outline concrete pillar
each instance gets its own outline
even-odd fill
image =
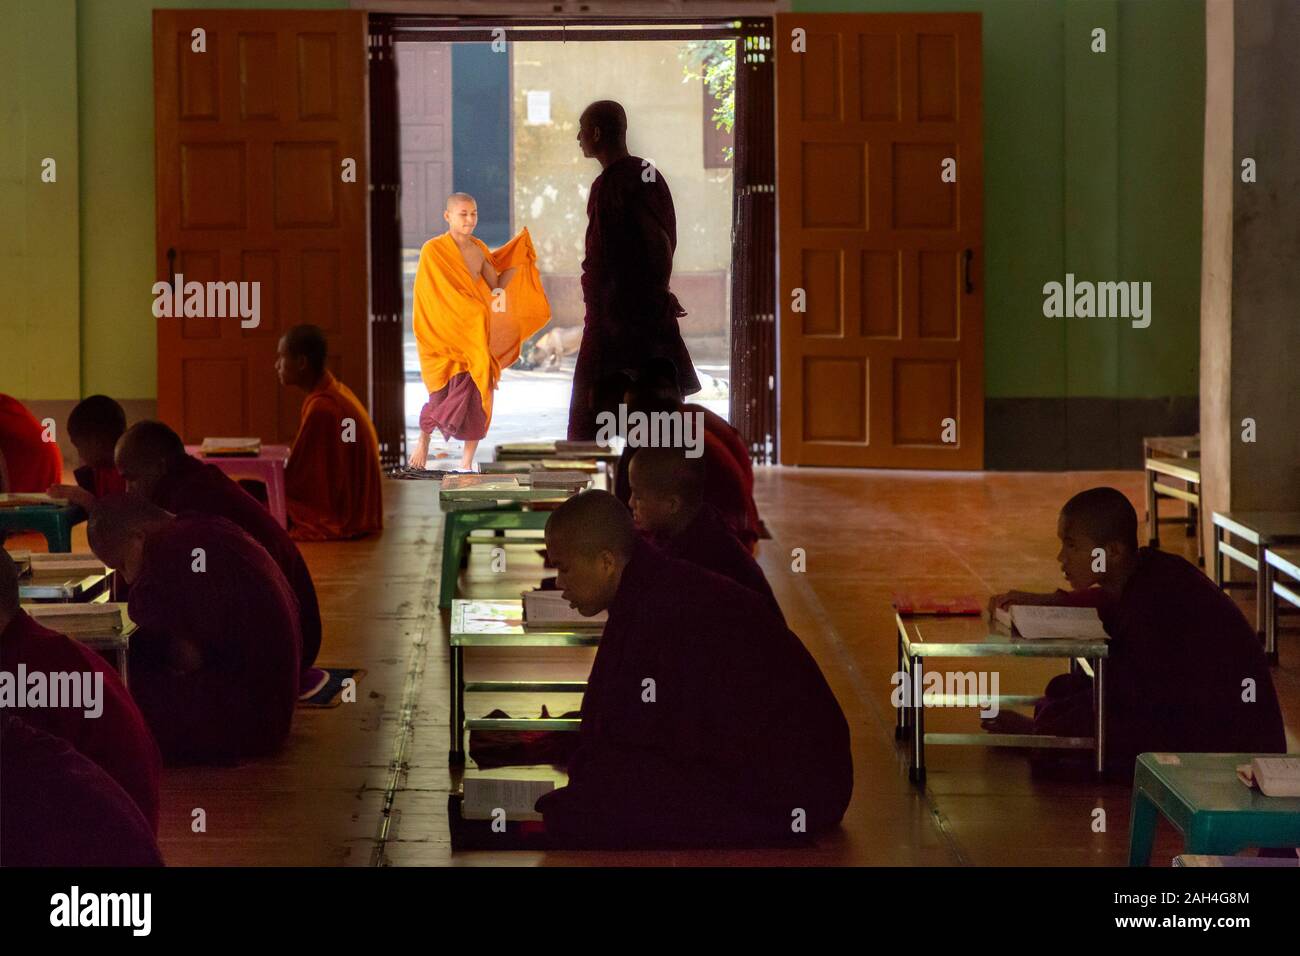
[[[1300,510],[1300,229],[1300,113],[1294,94],[1300,87],[1300,4],[1285,0],[1207,0],[1207,70],[1202,291],[1201,407],[1203,488],[1207,510]],[[1255,182],[1243,182],[1243,160],[1254,160]],[[1250,422],[1254,425],[1254,442],[1242,437]]]

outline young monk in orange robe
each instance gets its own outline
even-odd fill
[[[285,472],[286,494],[291,536],[301,540],[350,539],[382,530],[382,479],[377,434],[367,411],[356,395],[325,368],[327,345],[323,332],[315,325],[299,325],[291,328],[279,342],[276,370],[282,384],[303,388],[308,394],[302,408],[300,425]]]
[[[536,265],[536,254],[526,228],[498,250],[491,250],[472,234],[478,220],[475,199],[461,192],[450,195],[443,215],[449,231],[426,242],[422,249],[414,290],[414,326],[424,384],[431,395],[420,416],[421,436],[407,463],[414,468],[425,467],[430,437],[436,428],[447,437],[465,441],[461,464],[463,470],[472,470],[475,450],[491,424],[493,396],[502,369],[516,362],[522,343],[550,321],[550,309]]]
[[[58,446],[53,440],[45,441],[45,428],[21,402],[0,392],[0,492],[19,493],[43,493],[62,480],[63,460]]]

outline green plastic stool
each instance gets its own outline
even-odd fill
[[[441,569],[439,608],[450,609],[455,595],[458,577],[468,538],[472,531],[483,529],[502,530],[544,529],[551,511],[522,510],[516,507],[492,509],[453,510],[445,513],[444,542]]]
[[[1300,798],[1269,797],[1240,783],[1234,769],[1258,756],[1281,756],[1276,754],[1167,754],[1141,753],[1136,764],[1130,824],[1129,866],[1148,866],[1152,854],[1158,813],[1162,814],[1184,835],[1186,855],[1231,855],[1250,847],[1300,847]]]
[[[73,504],[55,508],[46,504],[0,509],[0,531],[35,531],[43,535],[51,552],[66,553],[72,551],[72,526],[87,519],[85,511]]]

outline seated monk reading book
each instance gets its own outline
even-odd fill
[[[705,464],[704,500],[713,506],[744,547],[752,553],[758,539],[757,512],[753,505],[752,494],[746,490],[743,472],[724,442],[709,430],[703,416],[689,412],[674,394],[666,393],[656,381],[643,377],[628,383],[623,398],[629,425],[627,441],[616,470],[614,494],[626,504],[630,497],[630,463],[642,444],[652,438],[656,422],[680,421],[683,441],[689,435],[692,455],[701,454]],[[642,436],[636,434],[635,425],[639,422],[649,423]],[[610,384],[603,384],[598,393],[607,394],[614,378]],[[617,416],[613,409],[601,408],[601,412],[608,411]]]
[[[270,554],[296,595],[302,646],[302,693],[314,693],[329,676],[314,666],[322,641],[322,625],[317,595],[310,572],[296,543],[265,506],[260,503],[218,467],[187,454],[182,439],[164,423],[152,420],[135,423],[117,444],[116,459],[129,491],[176,515],[192,512],[225,518],[247,533]]]
[[[132,798],[107,772],[63,738],[47,733],[7,710],[0,714],[0,859],[6,867],[108,867],[163,866],[163,861],[152,828]]]
[[[1145,752],[1285,752],[1286,743],[1279,703],[1260,641],[1236,604],[1198,569],[1176,555],[1137,545],[1137,513],[1123,492],[1102,486],[1074,495],[1061,510],[1057,532],[1062,543],[1057,558],[1073,591],[1050,594],[1011,592],[992,598],[990,609],[1018,604],[1057,604],[1096,607],[1110,640],[1105,679],[1107,770],[1114,777],[1131,780],[1136,755]],[[983,722],[993,732],[1091,736],[1094,725],[1091,678],[1066,673],[1052,680],[1032,719],[1007,711]]]
[[[644,381],[647,387],[658,393],[675,399],[681,403],[682,412],[701,415],[705,430],[716,438],[729,452],[739,471],[743,492],[746,497],[749,526],[764,534],[763,525],[753,498],[754,477],[752,460],[744,439],[740,432],[719,414],[701,404],[684,402],[677,369],[671,359],[661,358],[646,362],[638,372],[638,381]]]
[[[51,495],[68,499],[87,509],[96,499],[125,491],[125,483],[115,465],[114,456],[116,444],[126,429],[126,414],[119,403],[106,395],[93,395],[79,402],[69,415],[66,426],[69,439],[77,451],[81,464],[73,473],[77,485],[57,485],[48,489]]]
[[[691,458],[678,448],[642,448],[631,460],[629,468],[630,497],[629,502],[637,528],[665,553],[722,575],[763,596],[774,613],[783,617],[766,577],[751,552],[743,546],[712,505],[704,501],[706,466],[703,457]]]
[[[848,723],[814,659],[759,594],[714,573],[663,554],[637,535],[628,510],[606,491],[586,491],[567,501],[552,514],[546,529],[546,544],[564,598],[585,617],[609,611],[582,703],[579,745],[568,767],[569,783],[537,800],[549,836],[557,845],[593,847],[734,846],[780,842],[823,832],[838,825],[853,790]]]
[[[107,772],[130,795],[153,830],[157,831],[161,764],[160,752],[137,706],[116,672],[93,650],[38,623],[20,607],[17,569],[7,552],[0,550],[0,671],[16,676],[21,665],[28,676],[43,673],[46,688],[53,687],[56,681],[76,680],[82,689],[81,706],[46,699],[43,706],[25,708],[23,717],[32,726],[65,740]],[[86,698],[86,677],[90,678],[93,701]]]
[[[44,493],[62,481],[63,459],[51,428],[47,429],[20,401],[0,392],[0,493]]]
[[[298,695],[301,647],[296,599],[286,579],[264,548],[224,518],[191,513],[178,518],[136,495],[120,495],[98,501],[90,514],[88,538],[95,555],[116,569],[131,586],[128,609],[139,630],[130,638],[131,690],[168,763],[226,762],[276,752],[287,740]]]
[[[366,409],[353,392],[326,369],[327,343],[323,332],[315,325],[299,325],[290,329],[279,341],[276,368],[280,383],[307,391],[301,412],[301,422],[285,472],[287,507],[292,537],[302,540],[351,539],[382,530],[382,475],[376,431]]]
[[[420,437],[407,462],[411,468],[425,468],[431,434],[437,429],[447,438],[464,441],[460,468],[472,471],[476,448],[491,426],[494,393],[502,371],[516,361],[522,344],[550,320],[550,307],[541,283],[531,238],[526,228],[503,246],[493,251],[472,234],[478,222],[477,201],[466,193],[454,193],[447,199],[443,215],[449,229],[422,246],[414,288],[414,325],[422,376],[430,397],[420,413]]]

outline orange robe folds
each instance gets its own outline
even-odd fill
[[[315,389],[307,396],[302,409],[300,427],[292,447],[285,474],[287,506],[291,536],[301,540],[345,539],[362,536],[382,529],[382,474],[379,459],[377,434],[364,406],[350,389],[327,371]]]
[[[501,247],[493,251],[476,238],[472,239],[499,274],[518,268],[501,298],[503,311],[492,309],[498,299],[481,275],[471,275],[454,238],[447,233],[427,241],[422,248],[414,290],[414,326],[423,381],[431,396],[446,387],[456,375],[467,373],[478,392],[488,424],[492,413],[492,391],[497,387],[501,370],[517,360],[522,343],[550,321],[550,309],[536,265],[536,254],[527,228]]]
[[[34,492],[46,492],[50,486],[61,483],[63,467],[62,456],[57,444],[52,441],[44,441],[44,427],[22,403],[7,395],[0,394],[0,456],[3,460],[9,485],[1,490],[13,493]]]

